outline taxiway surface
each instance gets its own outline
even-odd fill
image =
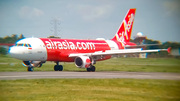
[[[126,78],[143,79],[159,79],[176,80],[180,80],[180,73],[169,73],[151,72],[63,72],[65,71],[61,72],[54,71],[46,72],[39,72],[33,71],[35,72],[0,72],[0,80],[7,80],[24,79],[31,79],[48,78]]]

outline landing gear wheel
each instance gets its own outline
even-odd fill
[[[35,69],[32,67],[27,67],[27,71],[31,71],[31,72]]]
[[[61,65],[55,65],[54,68],[55,71],[63,71],[63,66]]]
[[[95,66],[92,66],[91,69],[92,72],[95,72],[96,69]]]
[[[87,71],[90,72],[91,70],[91,68],[87,68]]]
[[[59,71],[63,71],[63,66],[61,65],[59,65],[58,68]]]
[[[95,66],[91,66],[90,68],[87,68],[87,71],[90,72],[95,72],[96,69]]]
[[[55,65],[54,67],[54,71],[58,71],[58,65]]]

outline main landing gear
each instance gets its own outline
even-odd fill
[[[87,67],[87,71],[90,72],[95,72],[96,69],[95,66],[91,65],[88,69]]]
[[[63,66],[61,65],[59,65],[59,62],[56,62],[57,65],[54,66],[54,71],[63,71]]]

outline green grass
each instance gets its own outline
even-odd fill
[[[146,59],[140,58],[113,58],[108,60],[102,61],[98,61],[96,65],[96,71],[121,71],[138,72],[138,71],[145,72],[176,72],[180,73],[180,59],[176,59],[160,58],[154,59],[156,58],[144,58]],[[20,60],[15,59],[8,56],[0,55],[0,71],[26,71],[26,66],[25,68],[22,64],[22,61]],[[64,67],[64,71],[86,71],[85,69],[77,68],[73,62],[71,63],[63,63],[65,62],[61,63]],[[47,62],[40,68],[35,68],[35,71],[53,71],[53,68],[55,64],[54,62]],[[4,63],[6,64],[1,64]]]
[[[139,79],[141,80],[135,79],[35,79],[33,80],[1,80],[0,83],[0,101],[55,101],[180,101],[180,95],[179,97],[180,87],[180,81],[166,80],[145,80]]]
[[[158,80],[128,79],[34,79],[30,80],[0,80],[0,101],[59,101],[180,101],[180,95],[179,97],[180,89],[180,81],[170,80]],[[149,58],[145,59],[135,58],[112,58],[112,59],[104,61],[97,62],[96,67],[98,71],[132,71],[155,72],[180,72],[180,59],[166,59],[158,58],[160,59]],[[20,60],[14,59],[8,56],[0,55],[0,63],[6,63],[4,64],[0,64],[0,71],[26,71],[26,68],[21,65],[22,61]],[[75,66],[74,63],[62,63],[65,71],[87,71],[84,69],[80,69]],[[53,71],[53,66],[56,64],[52,62],[47,62],[40,68],[35,68],[35,71]]]

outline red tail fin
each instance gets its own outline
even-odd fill
[[[123,20],[123,21],[120,26],[116,34],[112,40],[114,40],[124,43],[122,44],[126,44],[126,42],[129,42],[131,35],[131,33],[133,25],[135,14],[136,9],[134,8],[131,9],[130,8],[126,15],[124,19]]]

